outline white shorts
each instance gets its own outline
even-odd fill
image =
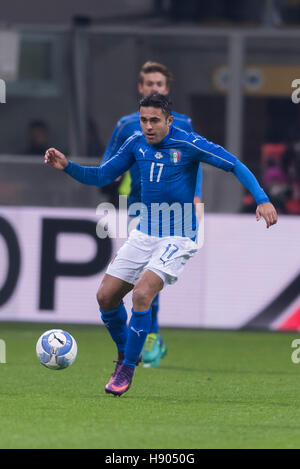
[[[150,270],[157,274],[163,280],[164,284],[172,284],[176,282],[186,263],[197,252],[198,248],[197,244],[189,238],[176,236],[168,237],[160,237],[150,236],[134,228],[131,232],[128,239],[119,250],[116,255],[109,265],[106,273],[113,276],[121,279],[131,284],[135,285],[144,270]]]

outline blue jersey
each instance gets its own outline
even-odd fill
[[[135,113],[125,116],[119,120],[115,128],[110,141],[103,157],[102,163],[104,163],[113,157],[126,140],[137,131],[142,131],[140,124],[140,117],[139,112],[135,112]],[[129,199],[129,204],[141,201],[141,178],[138,164],[135,164],[130,168],[131,184]],[[176,112],[172,112],[174,119],[172,125],[188,132],[192,132],[193,128],[191,119],[185,115]],[[202,171],[200,163],[199,165],[196,188],[195,191],[195,196],[202,197]]]
[[[137,132],[124,143],[115,156],[99,167],[86,167],[78,165],[70,161],[64,171],[80,182],[90,185],[101,186],[107,185],[129,169],[134,164],[138,165],[141,177],[141,216],[139,229],[147,234],[155,236],[187,236],[195,240],[196,234],[196,219],[193,201],[195,191],[197,171],[199,162],[203,162],[228,172],[232,172],[237,178],[252,194],[258,204],[270,201],[250,170],[233,155],[220,146],[213,143],[195,133],[188,133],[171,125],[168,135],[159,144],[149,144],[141,132]],[[135,208],[133,203],[132,210]]]

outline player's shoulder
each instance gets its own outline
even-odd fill
[[[170,135],[170,140],[177,144],[185,147],[190,149],[191,151],[196,149],[198,150],[202,148],[205,144],[207,141],[205,138],[194,132],[188,132],[182,129],[175,126],[173,126],[172,131]]]
[[[174,123],[171,129],[170,137],[171,139],[179,141],[183,143],[185,142],[189,142],[192,138],[193,136],[193,132],[189,132],[179,127],[177,127]]]
[[[224,152],[224,148],[220,145],[209,140],[205,137],[193,132],[189,135],[189,141],[190,145],[194,146],[195,149],[203,151],[206,153],[213,155],[219,155],[223,153]]]
[[[172,114],[174,118],[174,125],[187,131],[191,131],[193,130],[192,119],[184,114],[183,114],[173,111]]]

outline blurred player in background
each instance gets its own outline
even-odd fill
[[[99,186],[106,185],[129,169],[133,164],[138,163],[142,180],[141,207],[141,216],[138,228],[132,231],[129,237],[110,264],[98,290],[97,297],[102,317],[119,353],[123,352],[125,360],[117,362],[114,372],[105,387],[105,392],[120,396],[129,389],[139,357],[151,327],[151,307],[153,300],[163,287],[176,282],[186,263],[197,251],[197,223],[193,201],[196,183],[197,169],[200,161],[234,174],[237,179],[250,191],[257,203],[256,216],[257,220],[263,217],[268,228],[277,222],[277,212],[251,171],[234,156],[220,146],[209,141],[194,132],[188,133],[173,126],[173,118],[169,101],[166,96],[156,93],[141,99],[139,108],[142,132],[137,132],[127,139],[114,157],[99,167],[84,167],[69,161],[66,156],[54,148],[50,148],[45,155],[45,163],[64,171],[75,179],[85,184]],[[127,328],[127,314],[123,301],[124,296],[132,290],[132,315]],[[167,218],[154,210],[158,205],[167,208]]]
[[[153,92],[157,92],[163,95],[169,95],[172,78],[172,74],[165,65],[155,62],[147,61],[141,68],[138,79],[138,91],[143,98]],[[143,360],[146,366],[159,366],[161,357],[162,359],[167,351],[167,347],[163,341],[160,332],[158,319],[159,305],[159,294],[152,302],[152,324],[142,354]],[[122,117],[118,122],[115,128],[103,158],[102,163],[104,163],[112,158],[127,139],[137,131],[141,131],[139,112],[137,111],[132,114]],[[128,198],[129,205],[141,202],[141,179],[138,164],[134,164],[124,178],[130,185],[129,200]],[[192,132],[193,128],[191,118],[173,111],[172,114],[174,118],[172,125],[188,132]],[[195,192],[194,203],[198,205],[197,213],[200,212],[202,193],[202,175],[201,164],[199,164],[196,187]],[[129,221],[133,218],[129,216]]]

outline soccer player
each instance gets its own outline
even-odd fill
[[[155,91],[163,95],[169,95],[171,85],[172,75],[166,66],[157,62],[147,61],[141,68],[138,79],[138,92],[144,97]],[[167,351],[167,347],[161,337],[158,319],[159,305],[159,294],[154,299],[152,305],[152,323],[142,353],[144,363],[149,366],[158,366],[160,363],[160,359],[164,357]],[[136,131],[141,131],[139,112],[137,111],[132,114],[122,117],[118,122],[114,130],[110,141],[103,157],[102,163],[108,161],[114,156],[125,141]],[[130,167],[130,179],[131,181],[129,199],[128,198],[129,205],[141,202],[141,179],[139,167],[137,162]],[[172,111],[173,125],[188,132],[192,132],[193,128],[191,119],[185,115]],[[201,163],[199,166],[194,201],[195,204],[200,204],[202,196],[202,174]]]
[[[132,232],[109,266],[97,293],[97,297],[102,317],[118,349],[119,357],[114,372],[105,387],[105,392],[120,396],[130,388],[136,364],[151,326],[151,305],[154,298],[164,286],[175,283],[188,259],[196,253],[198,247],[195,241],[197,230],[193,200],[199,161],[209,164],[228,172],[232,172],[241,183],[251,192],[257,203],[256,216],[257,220],[263,217],[268,228],[277,222],[277,213],[252,172],[234,156],[221,147],[192,132],[188,133],[172,126],[173,118],[168,97],[155,93],[142,99],[139,106],[142,131],[129,137],[114,157],[99,167],[84,167],[69,161],[66,156],[54,148],[48,149],[45,155],[45,163],[64,171],[75,179],[85,184],[99,186],[106,185],[129,169],[137,161],[141,175],[141,215],[139,227]],[[131,289],[133,304],[131,318],[127,329],[127,314],[122,299]]]

